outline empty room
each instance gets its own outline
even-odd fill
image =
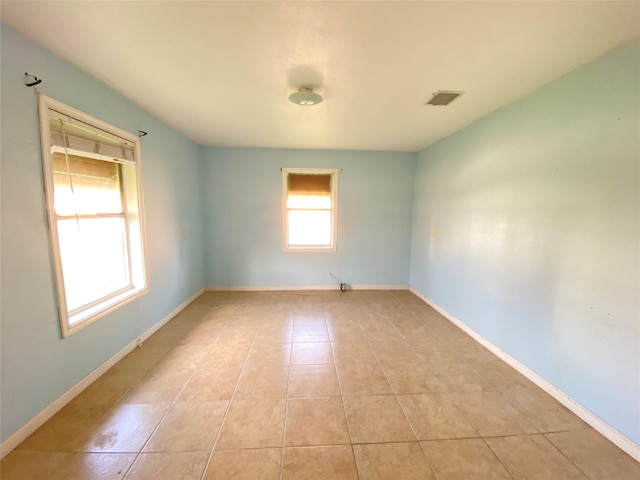
[[[0,4],[1,228],[0,479],[9,480],[633,480],[640,478],[640,1],[539,2],[321,1],[4,1]]]

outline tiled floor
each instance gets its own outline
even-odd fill
[[[206,293],[76,398],[2,461],[1,480],[55,479],[200,480],[264,479],[373,480],[436,479],[440,480],[543,479],[639,480],[640,465],[551,398],[408,292],[355,291],[343,292],[314,292]]]

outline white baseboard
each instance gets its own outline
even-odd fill
[[[22,427],[0,444],[0,458],[4,458],[7,455],[23,441],[60,410],[101,376],[109,369],[157,331],[205,291],[201,289],[155,324],[140,335],[99,366],[70,389],[64,393],[29,421]]]
[[[465,324],[447,311],[412,287],[409,290],[455,325],[466,333],[479,343],[515,369],[557,400],[601,434],[640,463],[640,446],[600,418],[595,414],[577,402],[541,376],[514,358]]]
[[[234,291],[232,292],[244,291],[248,292],[255,291],[317,291],[321,290],[323,291],[334,290],[339,291],[339,286],[336,284],[332,284],[328,285],[289,286],[208,286],[204,289],[207,291],[219,292],[224,291]],[[347,290],[407,290],[409,289],[408,285],[347,285]]]

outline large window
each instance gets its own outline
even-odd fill
[[[338,174],[336,169],[313,169],[283,168],[284,233],[284,251],[336,251],[337,202],[337,180]]]
[[[39,103],[44,181],[57,291],[58,307],[62,333],[64,337],[147,291],[144,258],[144,230],[140,175],[140,151],[138,138],[43,95],[39,95]]]

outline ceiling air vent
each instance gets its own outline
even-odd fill
[[[443,106],[449,105],[453,101],[465,92],[453,91],[438,91],[433,94],[431,99],[427,103],[428,105]]]

